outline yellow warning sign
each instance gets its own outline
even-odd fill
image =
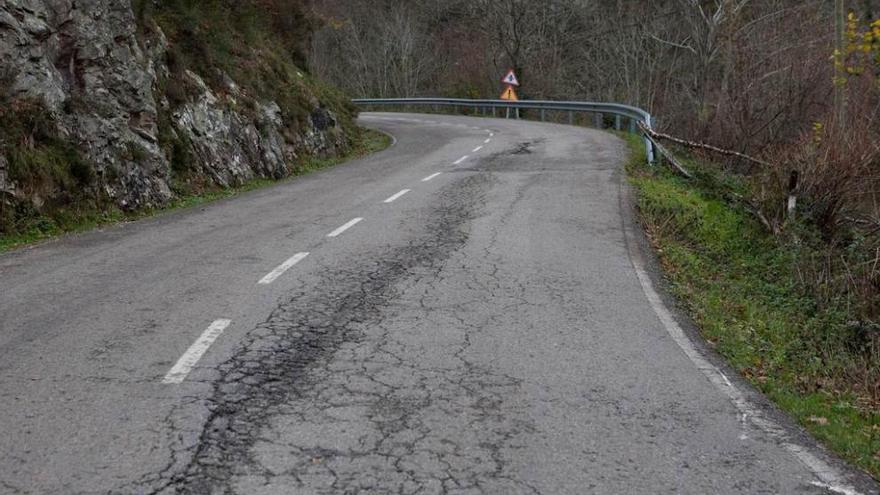
[[[515,91],[513,86],[507,85],[500,97],[501,100],[518,101],[518,97]]]

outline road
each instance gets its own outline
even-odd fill
[[[373,156],[206,206],[63,239],[0,257],[0,493],[373,493],[377,494],[794,493],[876,493],[877,485],[825,453],[708,352],[662,294],[650,252],[636,224],[622,170],[627,148],[612,134],[574,127],[503,120],[404,114],[364,114],[361,123],[393,134],[396,145]]]

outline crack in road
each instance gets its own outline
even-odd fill
[[[528,141],[517,143],[514,149],[508,152],[511,155],[527,155],[533,153],[533,147],[538,144],[542,144],[547,140],[543,139],[538,139],[533,141]]]
[[[408,245],[357,261],[347,268],[329,271],[313,289],[295,294],[263,323],[249,333],[234,355],[221,366],[208,403],[210,413],[194,448],[177,453],[164,471],[142,479],[139,486],[155,493],[234,493],[248,480],[263,486],[275,479],[289,488],[322,486],[335,493],[377,489],[385,493],[466,493],[478,489],[484,478],[504,479],[501,446],[508,444],[517,432],[528,430],[528,425],[500,413],[499,406],[518,384],[514,379],[493,373],[465,359],[462,354],[470,344],[467,332],[479,329],[459,318],[456,327],[463,331],[444,363],[428,366],[413,361],[402,344],[383,323],[393,316],[394,300],[401,294],[397,286],[409,280],[438,281],[447,259],[468,240],[470,224],[482,203],[490,175],[469,175],[440,190],[437,205],[430,208],[427,225]],[[469,431],[473,441],[458,444],[442,431],[435,431],[438,413],[450,421],[445,427]],[[505,485],[534,494],[525,484],[508,478]],[[191,459],[181,468],[179,456],[190,455]],[[266,456],[280,448],[284,453]]]

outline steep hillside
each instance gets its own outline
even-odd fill
[[[178,195],[241,184],[256,177],[279,178],[292,174],[305,158],[338,156],[350,148],[357,132],[353,124],[354,110],[341,94],[313,79],[299,68],[313,26],[297,0],[253,0],[230,2],[223,0],[96,0],[88,3],[69,0],[7,0],[0,7],[0,234],[17,233],[67,219],[82,212],[112,209],[134,210],[164,205]]]

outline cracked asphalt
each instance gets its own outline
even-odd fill
[[[199,208],[68,238],[0,257],[0,493],[320,494],[835,493],[785,445],[797,443],[826,462],[858,493],[877,493],[876,484],[826,453],[742,381],[731,378],[756,408],[778,423],[780,432],[750,420],[684,354],[651,307],[634,269],[633,252],[651,259],[634,219],[622,173],[626,145],[611,134],[581,128],[506,120],[411,114],[364,114],[361,122],[393,134],[398,142],[387,151],[302,178]],[[220,317],[232,321],[181,384],[162,384],[162,377],[209,324]],[[298,251],[311,254],[268,286],[257,285],[259,278]],[[364,220],[333,239],[326,234],[355,216]],[[381,201],[404,187],[412,191],[387,205]],[[707,359],[733,377],[712,353],[697,343]]]

